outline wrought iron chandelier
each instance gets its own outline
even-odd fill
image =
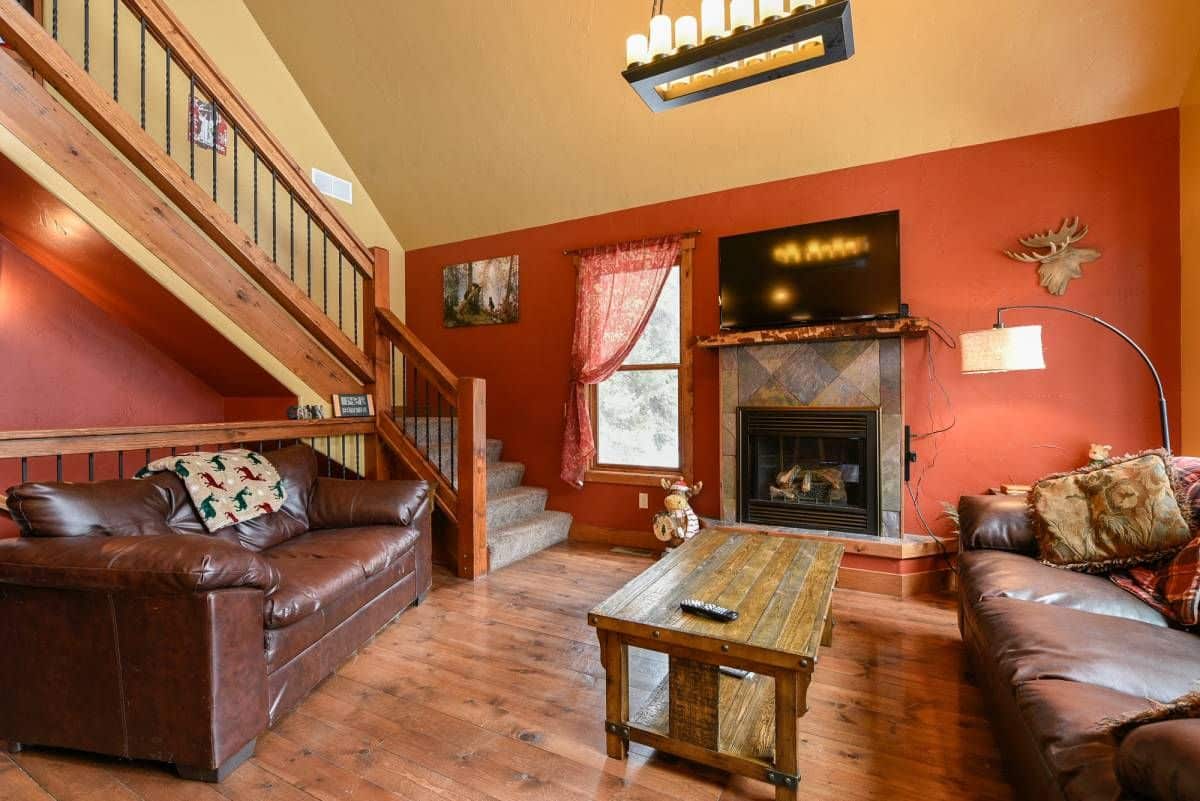
[[[663,13],[663,0],[653,0],[649,34],[633,34],[627,38],[625,79],[652,110],[657,112],[848,59],[854,52],[850,0],[757,0],[757,23],[754,0],[728,0],[728,25],[726,21],[726,0],[702,0],[699,23],[695,16],[683,16],[673,21]]]

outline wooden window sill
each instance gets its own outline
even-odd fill
[[[585,472],[584,483],[595,483],[661,487],[661,479],[668,478],[674,480],[682,477],[681,471],[664,468],[660,471],[611,468],[591,468]]]

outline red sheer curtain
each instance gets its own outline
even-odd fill
[[[675,235],[590,249],[580,254],[577,281],[577,299],[566,426],[563,443],[561,477],[570,484],[580,487],[595,450],[586,386],[599,383],[610,377],[626,359],[645,329],[671,268],[676,263],[680,249],[680,236]]]

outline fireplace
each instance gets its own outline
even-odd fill
[[[879,413],[878,409],[782,408],[737,408],[737,507],[740,522],[880,535],[880,494]]]

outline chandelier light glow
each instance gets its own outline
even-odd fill
[[[673,20],[661,12],[661,0],[655,3],[648,34],[636,33],[626,39],[626,68],[622,75],[652,110],[657,112],[847,59],[854,53],[850,0],[756,0],[705,0],[701,0],[699,21],[690,15]]]

